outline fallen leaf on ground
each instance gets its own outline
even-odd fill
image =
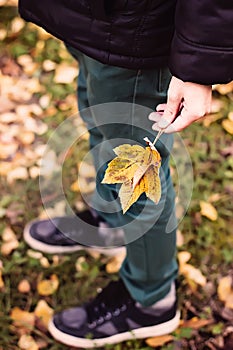
[[[24,145],[29,145],[33,143],[35,139],[35,134],[31,131],[25,131],[23,130],[18,136],[19,141]]]
[[[5,256],[7,256],[11,254],[13,250],[14,250],[19,247],[19,242],[16,240],[12,241],[11,241],[3,243],[1,247],[1,253]]]
[[[17,121],[18,118],[16,113],[12,112],[7,112],[0,114],[0,122],[5,123],[12,123],[16,121]]]
[[[10,316],[13,321],[13,324],[17,327],[24,327],[30,329],[34,327],[35,321],[35,317],[34,313],[31,313],[23,310],[18,307],[14,307],[11,311],[11,312]]]
[[[3,95],[4,96],[0,96],[0,113],[3,113],[11,111],[15,106],[15,105],[8,97]],[[1,77],[1,73],[0,75]]]
[[[28,172],[26,168],[24,167],[18,167],[8,172],[7,177],[7,181],[10,185],[11,184],[16,180],[24,180],[28,179]]]
[[[29,284],[28,280],[24,279],[20,281],[17,288],[20,293],[29,293],[31,289],[30,282]]]
[[[220,300],[224,302],[226,307],[232,309],[233,309],[233,282],[231,276],[225,276],[220,279],[217,290],[218,296]]]
[[[147,345],[148,345],[155,348],[161,346],[162,346],[169,342],[174,340],[174,337],[171,335],[162,335],[164,336],[159,336],[146,339],[146,341]]]
[[[20,55],[17,59],[17,62],[22,66],[24,67],[33,62],[32,56],[27,54],[22,54],[24,55]]]
[[[43,254],[41,252],[32,250],[33,249],[28,249],[27,252],[27,256],[28,256],[34,259],[39,259],[43,257]]]
[[[77,76],[78,74],[78,69],[74,67],[69,66],[65,64],[61,64],[56,67],[56,69],[54,78],[54,82],[57,83],[69,84],[72,83]]]
[[[44,71],[48,72],[53,70],[55,69],[57,64],[55,62],[48,59],[47,59],[43,62],[42,66],[44,70]]]
[[[188,252],[183,251],[178,253],[179,269],[180,274],[184,275],[189,283],[189,279],[190,280],[201,286],[205,286],[207,282],[206,278],[199,269],[190,264],[187,264],[187,261],[189,261],[191,257],[191,254]]]
[[[29,173],[30,177],[34,179],[35,178],[39,176],[40,172],[40,168],[36,166],[34,166],[29,169]]]
[[[40,263],[42,267],[47,268],[50,266],[49,260],[45,257],[44,256],[40,259]]]
[[[212,221],[216,221],[218,217],[218,213],[214,206],[210,203],[204,201],[200,201],[201,215],[206,217],[210,220]]]
[[[13,250],[14,250],[19,247],[19,243],[15,234],[10,227],[6,227],[3,232],[2,234],[2,238],[3,242],[1,246],[1,253],[5,256],[7,256],[11,254]]]
[[[186,251],[181,251],[183,252],[179,252],[178,255],[179,264],[183,266],[185,264],[191,259],[191,253]]]
[[[45,327],[48,328],[48,324],[50,320],[53,315],[54,312],[52,308],[47,304],[45,300],[39,300],[36,307],[34,311],[34,313],[42,322]]]
[[[195,317],[192,318],[192,319],[181,322],[181,328],[188,328],[197,329],[197,330],[205,326],[213,323],[215,321],[212,319],[202,319]]]
[[[44,109],[48,107],[50,103],[51,99],[50,95],[46,94],[46,95],[41,96],[39,100],[39,102],[40,106]]]
[[[29,335],[23,334],[20,338],[18,342],[18,345],[21,350],[39,350],[39,348],[36,342],[31,335]]]
[[[188,279],[192,280],[192,281],[201,286],[205,286],[207,282],[206,278],[199,269],[190,264],[186,264],[181,267],[180,272],[182,274]]]
[[[38,293],[43,296],[46,296],[54,294],[57,290],[59,285],[59,281],[57,276],[54,274],[52,275],[51,275],[50,279],[43,280],[38,283],[37,288]]]
[[[24,28],[25,24],[25,22],[22,18],[16,17],[12,20],[11,24],[11,28],[10,28],[12,33],[14,33],[14,34],[19,32],[20,30]]]
[[[225,130],[230,134],[233,135],[233,121],[229,119],[226,119],[222,121],[222,125]]]
[[[10,227],[6,227],[3,231],[2,233],[2,237],[3,241],[8,242],[8,241],[17,240],[16,236],[14,232]]]
[[[159,202],[161,195],[161,187],[159,175],[159,170],[161,163],[161,158],[157,150],[150,143],[150,147],[143,148],[143,146],[124,144],[115,148],[114,151],[117,156],[109,163],[102,183],[111,184],[122,183],[119,193],[120,200],[123,212],[124,214],[131,206],[131,205],[137,201],[141,194],[145,192],[148,198],[149,198],[157,204]]]
[[[17,142],[9,144],[0,143],[0,159],[6,159],[10,157],[13,157],[17,150],[19,146]]]

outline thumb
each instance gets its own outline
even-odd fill
[[[167,126],[171,124],[176,117],[180,109],[182,103],[183,95],[183,86],[182,81],[173,77],[170,84],[168,91],[168,98],[166,106],[162,117],[158,123],[158,127],[162,129],[166,128]]]

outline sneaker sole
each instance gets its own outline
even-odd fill
[[[86,247],[81,245],[67,246],[58,246],[47,244],[33,238],[30,233],[30,229],[33,223],[37,221],[38,220],[34,220],[32,221],[31,221],[26,225],[24,229],[23,236],[25,241],[32,249],[40,251],[44,253],[51,254],[62,254],[73,253],[79,251],[84,250],[90,253],[94,251],[101,254],[112,257],[114,256],[123,255],[126,251],[126,247],[108,248],[90,247]]]
[[[150,337],[161,336],[172,332],[179,326],[180,318],[180,311],[177,311],[173,319],[163,323],[153,326],[145,327],[128,332],[118,334],[104,338],[98,339],[90,339],[80,338],[70,335],[59,330],[55,325],[52,319],[49,324],[48,329],[51,335],[58,341],[68,346],[82,348],[87,349],[95,347],[102,347],[108,344],[114,344],[129,340],[142,339]]]

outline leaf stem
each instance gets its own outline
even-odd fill
[[[152,144],[154,147],[155,145],[155,144],[163,133],[165,131],[162,129],[158,131],[158,133],[155,138]]]

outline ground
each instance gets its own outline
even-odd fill
[[[78,72],[78,68],[72,58],[66,51],[63,44],[32,24],[27,24],[18,17],[14,1],[0,1],[0,16],[2,20],[0,26],[0,166],[0,238],[1,249],[0,272],[0,350],[26,349],[31,350],[39,349],[58,350],[69,348],[56,342],[49,336],[46,327],[49,316],[53,311],[80,304],[96,294],[97,287],[105,285],[109,279],[117,278],[117,264],[98,254],[89,255],[83,252],[63,256],[41,254],[30,249],[22,239],[23,228],[28,221],[36,217],[46,215],[40,195],[38,180],[39,165],[44,146],[53,130],[69,116],[76,112],[75,81]],[[191,201],[187,212],[179,226],[178,247],[180,267],[179,284],[179,302],[182,315],[181,327],[169,338],[155,339],[145,341],[133,341],[104,348],[110,350],[136,349],[147,350],[156,347],[163,350],[200,350],[233,349],[233,291],[232,287],[233,267],[233,219],[232,215],[233,175],[233,91],[233,84],[214,86],[214,97],[211,115],[183,131],[181,135],[191,157],[194,177],[194,186]],[[76,211],[84,208],[77,182],[79,164],[88,147],[88,136],[85,134],[80,138],[78,148],[75,144],[64,157],[63,182],[67,199]],[[88,193],[93,187],[93,178],[85,176],[85,170],[82,176],[85,189]],[[61,200],[57,206],[49,209],[51,215],[62,212],[64,204]],[[182,218],[184,211],[181,200],[177,199],[177,216]],[[170,163],[176,187],[178,189],[178,179],[174,164]],[[86,129],[78,116],[78,129],[80,134]],[[56,198],[56,193],[51,193],[44,199],[49,203]],[[52,154],[50,160],[60,164],[63,160]]]

